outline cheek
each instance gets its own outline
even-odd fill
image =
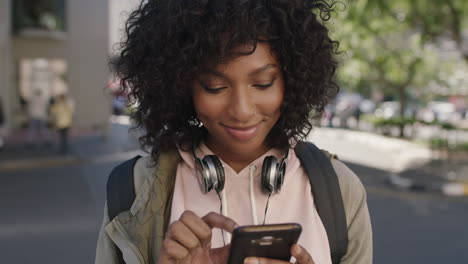
[[[263,100],[265,102],[261,105],[264,110],[266,114],[267,113],[272,116],[276,116],[275,117],[280,115],[281,106],[283,102],[284,96],[284,89],[281,89],[281,90],[274,93],[271,93],[265,96]]]
[[[218,119],[218,115],[222,112],[223,106],[221,101],[219,100],[213,100],[213,99],[206,96],[200,95],[196,95],[195,93],[194,98],[194,100],[193,105],[194,103],[195,111],[197,116],[204,124],[209,126],[210,122],[215,120]]]

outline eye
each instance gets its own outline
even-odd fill
[[[267,88],[272,86],[273,85],[273,81],[272,83],[266,84],[259,84],[253,85],[256,87],[263,88]]]
[[[210,93],[217,93],[226,88],[227,88],[226,86],[216,87],[210,87],[206,84],[202,82],[200,82],[200,84],[204,90]]]
[[[265,89],[272,86],[274,84],[275,80],[274,78],[270,83],[262,84],[255,84],[254,86],[259,88],[261,89]]]

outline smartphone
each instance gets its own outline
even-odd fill
[[[293,244],[297,243],[302,230],[301,224],[295,223],[285,223],[283,224],[260,225],[254,226],[240,226],[234,230],[231,242],[231,246],[228,264],[243,264],[245,257],[262,257],[287,261],[291,259],[290,249]]]

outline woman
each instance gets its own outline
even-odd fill
[[[5,119],[3,111],[2,99],[0,95],[0,150],[2,150],[4,145],[3,136],[3,126],[5,121],[4,121]]]
[[[332,6],[323,1],[287,0],[254,1],[242,0],[174,0],[170,1],[145,1],[130,16],[126,27],[127,38],[122,44],[122,51],[115,65],[123,86],[139,103],[134,118],[145,133],[141,140],[142,145],[151,150],[151,156],[137,161],[134,170],[135,200],[129,209],[110,221],[106,207],[97,250],[96,263],[117,263],[120,250],[126,263],[226,263],[229,252],[229,233],[238,225],[243,225],[297,222],[303,226],[303,231],[298,243],[291,247],[291,254],[299,264],[331,263],[327,234],[315,208],[310,183],[301,163],[292,149],[301,140],[305,139],[312,128],[311,113],[320,115],[329,99],[337,93],[338,87],[333,80],[336,67],[335,55],[337,43],[329,38],[327,29],[320,21],[328,19]],[[345,207],[349,241],[347,252],[340,263],[372,263],[371,229],[364,190],[359,180],[344,164],[332,158],[331,162],[339,179]],[[264,182],[264,176],[272,167],[264,164],[281,164],[286,166],[283,185],[272,187]],[[245,263],[286,263],[282,261],[253,257],[245,258]]]
[[[67,153],[69,148],[68,143],[69,131],[72,126],[73,121],[74,105],[71,99],[64,93],[57,96],[56,100],[52,105],[50,110],[51,118],[52,116],[53,123],[58,132],[59,136],[59,153],[63,155]]]

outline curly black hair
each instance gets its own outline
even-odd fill
[[[207,133],[196,116],[192,100],[192,82],[206,64],[216,64],[234,57],[253,53],[259,40],[268,42],[279,61],[285,82],[285,91],[280,118],[268,135],[267,142],[271,147],[289,147],[289,139],[303,140],[312,129],[312,117],[322,113],[327,102],[338,92],[339,88],[334,79],[337,62],[336,57],[339,42],[330,39],[328,28],[322,23],[329,19],[334,5],[323,0],[150,0],[142,2],[138,8],[130,14],[125,30],[126,36],[120,44],[120,55],[114,62],[113,67],[121,81],[122,92],[129,93],[139,104],[133,116],[138,128],[144,129],[144,134],[139,138],[142,147],[151,149],[153,155],[179,146],[188,149],[194,140]],[[244,44],[252,44],[252,51],[238,55],[238,47]]]

